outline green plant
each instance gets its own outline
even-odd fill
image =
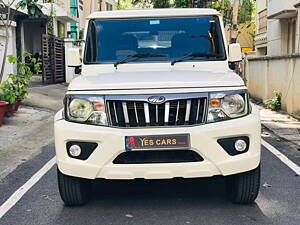
[[[82,29],[84,28],[80,29],[79,34],[79,40],[83,40],[84,38],[84,29]]]
[[[6,58],[8,58],[8,62],[12,64],[17,64],[17,74],[9,74],[10,83],[14,92],[16,99],[24,100],[27,96],[28,92],[29,81],[33,74],[38,72],[40,68],[38,64],[37,65],[37,61],[34,57],[33,58],[31,53],[26,52],[25,51],[24,56],[26,60],[26,63],[24,63],[17,58],[17,57],[10,55]],[[7,86],[7,81],[6,84]]]
[[[274,92],[275,95],[274,98],[267,101],[266,102],[267,108],[271,109],[272,110],[276,111],[281,109],[281,102],[282,96],[281,92],[275,91]]]
[[[16,4],[17,8],[21,8],[22,9],[27,8],[28,14],[29,17],[34,18],[40,18],[44,16],[44,15],[42,11],[42,7],[44,7],[40,4],[38,4],[38,0],[21,0]]]
[[[14,91],[15,91],[16,98],[22,100],[26,99],[28,92],[29,80],[25,78],[21,78],[21,77],[15,74],[10,74],[9,77],[11,79]]]
[[[0,100],[2,101],[6,101],[10,104],[14,104],[15,103],[17,98],[16,94],[14,90],[13,84],[8,81],[9,80],[4,80],[0,85]]]
[[[47,31],[48,35],[54,35],[54,26],[56,15],[56,10],[55,10],[53,5],[51,2],[51,7],[50,12],[48,16],[49,16],[49,21],[47,27]]]

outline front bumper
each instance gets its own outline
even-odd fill
[[[55,143],[58,167],[61,172],[67,175],[72,176],[91,179],[101,178],[112,179],[133,179],[137,178],[154,179],[164,179],[178,177],[188,178],[205,177],[210,177],[216,175],[221,175],[225,176],[245,172],[256,168],[260,164],[261,135],[261,126],[258,111],[254,108],[251,114],[242,118],[221,122],[190,127],[162,128],[122,129],[81,124],[64,121],[61,117],[62,111],[58,112],[55,118]],[[150,164],[113,164],[113,160],[120,154],[125,151],[125,136],[157,135],[174,134],[181,134],[189,132],[191,149],[199,154],[204,160],[200,162],[172,163]],[[249,150],[242,154],[231,156],[217,143],[217,139],[238,136],[248,136],[250,140]],[[84,160],[75,159],[68,156],[66,146],[68,141],[97,142],[98,146],[88,159]]]

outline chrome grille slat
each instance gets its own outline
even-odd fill
[[[180,98],[172,100],[167,101],[161,104],[151,104],[147,102],[147,99],[141,100],[124,100],[125,97],[119,98],[123,100],[118,100],[114,95],[114,99],[107,100],[107,107],[110,125],[116,127],[138,127],[173,126],[194,125],[201,124],[205,122],[206,111],[207,105],[207,97],[204,96],[198,97],[191,96],[191,98],[187,98],[187,96],[181,100]]]
[[[191,100],[187,100],[187,104],[185,118],[185,123],[188,123],[190,118],[191,104]]]
[[[204,123],[205,121],[206,107],[203,107],[203,112],[202,121],[200,122]],[[204,104],[203,102],[204,106],[206,106],[207,102],[207,99],[204,99]]]
[[[149,111],[149,104],[148,103],[144,103],[144,110],[145,116],[146,126],[150,124],[150,117],[149,114],[150,116]]]
[[[116,104],[118,103],[114,102],[113,104],[114,114],[116,115],[115,119],[116,117],[116,123],[118,123],[118,118],[116,108]]]
[[[135,101],[134,103],[134,109],[137,123],[139,126],[139,122],[137,110],[137,105]]]
[[[199,121],[200,109],[200,105],[201,101],[202,100],[198,99],[197,110],[196,116],[197,114],[196,118],[196,122]]]
[[[126,102],[122,102],[122,105],[125,122],[125,125],[129,124],[129,120],[127,106]]]
[[[178,117],[179,111],[180,101],[177,101],[177,107],[176,112],[175,123],[176,125],[178,121]]]
[[[158,115],[159,117],[158,112],[158,105],[155,105],[155,123],[158,123],[159,120]]]
[[[165,124],[168,124],[169,120],[170,105],[170,102],[166,102],[165,105],[165,113],[164,118],[165,116],[164,120]]]

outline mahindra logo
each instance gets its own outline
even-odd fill
[[[148,102],[152,104],[161,104],[165,102],[166,100],[167,99],[163,96],[152,96],[148,98]]]

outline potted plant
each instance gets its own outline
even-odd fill
[[[16,94],[14,90],[13,84],[6,80],[0,84],[0,88],[2,91],[2,95],[1,100],[5,101],[9,103],[6,108],[6,115],[10,116],[14,114],[15,110],[14,111],[15,107],[16,99]]]
[[[4,92],[0,87],[0,128],[2,125],[5,113],[7,109],[7,107],[9,103],[5,101],[2,101],[2,100],[4,97]]]
[[[29,81],[33,74],[38,72],[40,68],[37,62],[36,58],[32,57],[31,53],[26,52],[25,51],[24,56],[26,60],[26,63],[24,63],[17,58],[17,57],[10,55],[7,57],[10,64],[17,64],[17,68],[18,70],[17,74],[9,74],[9,78],[12,84],[12,86],[14,90],[16,98],[15,105],[15,111],[17,111],[20,105],[22,100],[26,99],[28,93]]]
[[[26,99],[28,92],[28,90],[29,80],[25,78],[22,76],[14,74],[10,74],[9,77],[12,82],[12,86],[16,97],[15,106],[15,111],[18,111],[18,109],[20,105],[22,100]]]
[[[7,110],[8,102],[4,101],[0,101],[0,128],[2,125],[3,121],[6,110]]]

